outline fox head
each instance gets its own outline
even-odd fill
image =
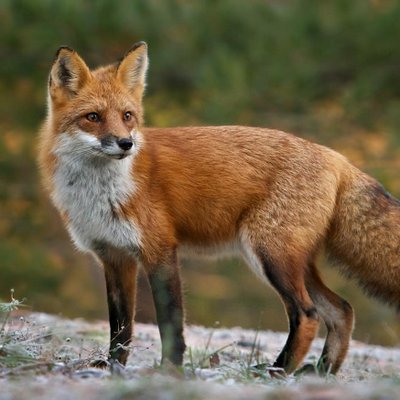
[[[94,157],[121,159],[135,152],[140,140],[138,136],[143,117],[142,98],[145,86],[145,79],[148,66],[147,45],[143,41],[134,45],[125,55],[120,62],[91,71],[78,53],[68,47],[62,47],[58,50],[50,73],[48,95],[48,122],[54,135],[59,137],[54,146],[55,153],[62,148],[67,151]]]

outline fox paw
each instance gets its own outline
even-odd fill
[[[112,375],[118,376],[122,376],[124,374],[125,368],[118,360],[110,359],[107,360],[103,359],[95,359],[97,360],[93,360],[90,364],[90,367],[100,368],[101,369],[105,369],[109,368],[110,371]]]
[[[295,377],[296,376],[307,375],[321,375],[321,374],[316,365],[310,363],[306,363],[300,368],[294,372]]]
[[[96,359],[92,361],[91,361],[89,365],[89,367],[99,368],[100,369],[104,369],[108,368],[110,364],[109,363],[107,360],[103,359]]]

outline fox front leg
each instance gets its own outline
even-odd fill
[[[112,365],[115,360],[125,366],[129,353],[129,345],[131,340],[135,307],[137,272],[137,265],[134,259],[118,251],[107,248],[98,253],[104,267],[109,315],[110,331],[110,337],[109,360]]]
[[[183,361],[183,355],[186,348],[183,335],[183,327],[184,315],[181,286],[181,281],[178,267],[175,254],[171,259],[175,260],[167,265],[147,266],[146,270],[151,288],[153,296],[161,339],[162,347],[162,364],[167,360],[176,365],[181,365]]]

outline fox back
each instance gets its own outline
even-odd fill
[[[344,360],[353,327],[353,312],[350,305],[324,285],[313,262],[320,249],[327,249],[331,258],[342,265],[343,271],[358,280],[367,292],[397,306],[400,302],[400,257],[399,252],[400,228],[400,203],[385,192],[380,184],[354,167],[341,155],[327,148],[277,130],[232,126],[172,128],[143,128],[142,100],[148,63],[146,43],[139,42],[118,63],[92,71],[74,50],[64,47],[58,51],[50,73],[48,116],[41,130],[40,166],[45,184],[77,247],[94,255],[104,267],[110,319],[110,362],[125,364],[128,355],[127,346],[130,342],[134,315],[137,265],[141,265],[148,276],[153,295],[162,343],[162,359],[181,365],[185,348],[183,333],[184,314],[178,258],[180,252],[217,253],[227,249],[241,253],[253,271],[263,280],[270,283],[281,297],[288,316],[290,336],[273,366],[289,374],[298,367],[308,350],[322,318],[328,328],[326,343],[317,367],[320,372],[336,372]],[[306,364],[301,371],[315,370]]]

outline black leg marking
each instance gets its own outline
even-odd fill
[[[288,266],[278,262],[273,262],[263,249],[259,249],[257,253],[262,263],[266,275],[269,280],[280,296],[285,306],[287,315],[289,322],[289,333],[287,341],[283,349],[274,364],[274,367],[282,368],[289,373],[293,371],[302,360],[307,352],[318,328],[319,320],[317,311],[307,292],[304,281],[304,272],[305,270],[300,262],[299,263]]]
[[[162,344],[162,362],[168,360],[177,365],[181,365],[183,360],[183,354],[186,348],[183,336],[183,322],[184,314],[182,300],[181,286],[178,268],[171,272],[171,268],[165,268],[161,267],[148,274],[150,284],[156,310],[157,318]]]
[[[109,356],[111,360],[116,360],[125,366],[129,352],[128,347],[131,341],[133,322],[135,304],[136,288],[137,268],[134,260],[130,258],[126,258],[118,254],[110,256],[108,252],[106,257],[103,252],[103,261],[105,274],[110,326],[110,345]]]

